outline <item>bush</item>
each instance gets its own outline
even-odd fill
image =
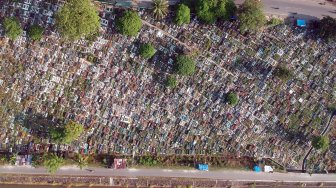
[[[142,26],[142,22],[139,15],[136,12],[132,11],[127,11],[117,20],[116,24],[116,28],[121,34],[129,36],[136,36],[137,34],[140,30]]]
[[[175,88],[178,84],[177,80],[175,76],[169,75],[167,78],[166,82],[166,86],[168,87]]]
[[[147,44],[142,44],[140,47],[140,54],[143,58],[148,59],[152,57],[155,53],[156,51],[153,45],[149,43],[145,43]]]
[[[23,31],[17,18],[13,17],[11,18],[5,18],[3,22],[3,26],[5,31],[6,36],[13,40],[17,39],[22,33]]]
[[[186,24],[190,23],[190,11],[189,7],[183,4],[180,4],[177,9],[177,11],[175,19],[175,23],[178,25]]]
[[[236,105],[238,102],[238,97],[236,93],[231,92],[227,94],[226,99],[229,105]]]
[[[42,38],[43,32],[44,31],[42,27],[38,25],[34,25],[30,27],[28,31],[28,33],[29,37],[33,40],[40,40]]]
[[[329,145],[329,138],[326,136],[317,136],[313,138],[312,143],[312,144],[315,149],[319,149],[324,150],[328,149]]]
[[[176,71],[178,74],[186,76],[191,75],[195,72],[196,66],[195,62],[189,57],[185,55],[180,55],[177,57],[176,66]]]

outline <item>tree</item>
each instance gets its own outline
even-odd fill
[[[325,16],[320,22],[318,31],[319,35],[325,39],[330,42],[336,40],[336,19],[329,16]]]
[[[185,55],[180,55],[177,57],[176,66],[176,72],[181,75],[188,76],[186,75],[191,75],[195,72],[196,66],[195,62],[189,57]]]
[[[276,67],[274,73],[274,75],[284,81],[286,81],[292,78],[293,75],[292,74],[285,66],[280,66],[280,65]]]
[[[197,0],[196,3],[196,12],[198,17],[203,21],[207,23],[213,23],[219,18],[228,19],[235,13],[236,9],[236,8],[235,4],[233,0]]]
[[[147,44],[142,44],[140,47],[140,54],[143,58],[148,59],[152,57],[155,53],[156,51],[153,45],[149,43],[145,43]]]
[[[140,30],[142,26],[142,22],[139,16],[136,12],[132,11],[127,11],[117,20],[116,25],[117,31],[124,35],[133,36],[137,35],[137,34]]]
[[[52,141],[58,143],[62,143],[64,142],[65,134],[64,128],[54,128],[50,130],[50,134],[51,138]]]
[[[167,15],[168,11],[168,4],[167,0],[153,0],[153,3],[152,12],[156,20],[157,19],[162,19]]]
[[[56,15],[56,25],[62,36],[70,40],[76,40],[83,37],[94,34],[99,30],[100,26],[100,19],[96,10],[90,0],[68,0],[60,11]]]
[[[240,21],[240,28],[241,32],[252,31],[256,31],[263,27],[266,23],[267,21],[262,9],[263,9],[263,6],[260,0],[246,0],[242,5],[238,16]]]
[[[186,24],[190,23],[190,11],[189,7],[183,4],[180,4],[177,9],[177,11],[175,19],[175,23],[178,25]]]
[[[233,105],[233,106],[237,104],[238,102],[238,98],[237,94],[233,92],[229,92],[226,97],[226,99],[229,105]]]
[[[52,153],[53,154],[48,154],[44,156],[43,163],[44,167],[46,167],[49,173],[54,173],[60,168],[64,161],[63,158],[57,156],[56,154]]]
[[[73,121],[69,121],[65,126],[64,133],[64,137],[63,142],[68,144],[75,140],[76,139],[81,135],[84,130],[83,126],[82,125],[77,123]]]
[[[36,40],[40,40],[42,38],[43,32],[44,31],[42,27],[38,25],[34,25],[30,27],[28,31],[28,34],[31,39],[35,41]]]
[[[329,145],[329,138],[326,136],[317,136],[313,138],[312,143],[312,144],[315,149],[319,149],[324,150],[328,149]]]
[[[84,157],[80,154],[77,154],[76,162],[78,167],[82,170],[84,167],[88,166],[88,156]]]
[[[166,86],[168,87],[175,88],[178,84],[177,80],[175,76],[169,75],[167,78],[166,82]]]
[[[11,40],[15,40],[16,39],[20,36],[23,31],[17,18],[13,17],[9,18],[5,18],[3,22],[3,26],[5,31],[5,33]]]

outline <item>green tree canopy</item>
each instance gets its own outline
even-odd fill
[[[54,173],[60,168],[64,161],[63,158],[57,156],[56,154],[52,153],[53,154],[48,154],[44,156],[43,163],[44,167],[46,167],[49,173]]]
[[[175,76],[171,75],[170,74],[167,78],[166,82],[166,86],[171,88],[175,88],[178,84],[178,82]]]
[[[226,97],[226,99],[229,104],[234,106],[235,105],[238,103],[238,98],[237,94],[233,92],[229,92]]]
[[[6,36],[13,40],[17,39],[22,33],[23,31],[19,22],[17,18],[13,17],[9,18],[5,18],[3,22],[3,26],[5,31]]]
[[[178,6],[175,19],[175,23],[178,25],[186,24],[190,23],[190,11],[189,7],[183,4],[182,4],[178,5]]]
[[[70,121],[65,125],[64,134],[64,138],[63,142],[66,143],[70,143],[75,140],[82,134],[84,130],[83,125],[77,123],[72,121]]]
[[[57,27],[61,34],[63,36],[67,39],[72,40],[76,40],[83,37],[96,33],[99,29],[100,25],[98,13],[93,5],[90,0],[67,0],[65,4],[60,11],[56,14],[56,23]]]
[[[54,128],[50,130],[50,134],[51,138],[52,141],[58,143],[62,143],[64,142],[65,134],[64,128]]]
[[[143,58],[148,59],[152,57],[155,53],[156,51],[153,45],[149,43],[145,43],[147,44],[142,44],[140,47],[140,54]]]
[[[284,81],[286,81],[292,78],[292,76],[293,76],[291,72],[287,67],[279,65],[279,66],[276,67],[274,73],[274,75]]]
[[[132,11],[127,11],[117,20],[116,25],[117,31],[124,35],[133,36],[137,35],[137,34],[140,30],[142,26],[142,22],[140,17],[136,12]]]
[[[312,144],[315,149],[319,149],[324,150],[328,149],[329,145],[329,138],[326,136],[317,136],[313,138],[312,143]]]
[[[195,72],[196,66],[195,62],[189,57],[185,55],[180,55],[177,57],[176,64],[176,72],[181,75],[188,76],[186,75],[191,75]]]
[[[44,30],[41,26],[37,25],[34,25],[30,27],[28,31],[28,33],[29,37],[33,40],[40,40],[42,37]]]
[[[336,39],[336,19],[329,16],[325,16],[320,22],[318,32],[320,35],[320,36],[329,41],[335,41]]]
[[[242,4],[239,15],[240,24],[240,28],[241,32],[252,31],[256,31],[263,27],[267,22],[266,18],[263,12],[263,6],[261,1],[257,0],[247,0]]]
[[[236,9],[236,8],[235,4],[233,0],[197,0],[196,3],[196,12],[198,17],[203,21],[207,23],[213,23],[219,18],[228,19],[235,13]]]

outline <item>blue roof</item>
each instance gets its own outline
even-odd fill
[[[198,170],[208,171],[208,165],[206,164],[198,164]]]
[[[307,21],[303,20],[298,19],[297,22],[297,26],[301,27],[305,27],[306,26],[306,22]]]
[[[260,167],[258,166],[254,166],[253,169],[253,171],[257,172],[261,172],[262,171]]]

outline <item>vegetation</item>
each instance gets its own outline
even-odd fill
[[[40,26],[38,25],[34,25],[30,27],[28,31],[28,34],[31,39],[35,41],[37,41],[41,39],[43,35],[44,29]]]
[[[155,53],[156,51],[153,45],[149,43],[145,43],[147,44],[142,44],[140,47],[140,54],[143,58],[148,59],[152,57]]]
[[[139,15],[136,12],[132,11],[127,11],[117,20],[116,25],[117,31],[124,35],[133,36],[137,35],[137,34],[140,30],[142,26],[142,22]]]
[[[56,14],[56,24],[59,31],[64,38],[71,40],[76,40],[82,37],[90,36],[98,31],[100,26],[99,16],[95,8],[92,4],[90,0],[68,0],[60,11]]]
[[[155,157],[147,156],[141,156],[139,162],[140,165],[151,166],[153,166],[157,164],[159,162],[155,159],[153,158]]]
[[[83,126],[82,125],[72,121],[70,121],[63,127],[59,127],[55,128],[50,131],[50,135],[53,142],[59,143],[68,144],[75,140],[81,135],[84,130]]]
[[[53,153],[51,154],[45,155],[43,160],[44,160],[43,164],[47,169],[49,173],[54,173],[60,168],[64,161],[63,158],[57,156],[57,155]]]
[[[263,12],[263,6],[261,1],[257,0],[246,0],[242,5],[240,11],[239,10],[240,30],[241,32],[252,31],[256,31],[263,27],[266,23],[266,18]]]
[[[336,40],[336,19],[329,16],[325,16],[320,22],[318,31],[319,35],[328,41],[331,42]]]
[[[166,86],[171,88],[175,88],[178,84],[177,80],[175,76],[169,75],[167,78],[166,82]]]
[[[197,0],[196,3],[196,12],[198,17],[203,21],[207,23],[213,23],[219,18],[228,19],[235,13],[236,9],[236,8],[235,4],[233,0]]]
[[[273,18],[271,18],[268,22],[267,24],[272,27],[275,26],[283,24],[285,22],[281,19]]]
[[[180,55],[177,57],[176,66],[176,70],[178,74],[185,76],[191,75],[195,72],[196,66],[195,62],[189,57],[185,55]]]
[[[70,121],[65,125],[64,134],[64,143],[70,143],[76,139],[81,135],[84,130],[84,129],[82,125],[72,121]]]
[[[229,92],[226,97],[226,99],[229,105],[233,105],[233,106],[237,104],[238,102],[238,98],[237,94],[233,92]]]
[[[175,19],[175,23],[178,25],[186,24],[190,23],[190,11],[189,7],[183,4],[182,4],[178,5],[178,6]]]
[[[277,66],[275,69],[274,75],[284,81],[286,81],[292,78],[293,75],[292,75],[291,71],[286,68],[287,67],[281,66]]]
[[[168,4],[167,0],[153,0],[153,5],[152,12],[156,20],[157,19],[163,19],[168,13]]]
[[[85,167],[88,166],[88,161],[89,157],[87,155],[86,157],[81,155],[82,154],[77,154],[76,160],[75,160],[77,164],[77,165],[81,170]]]
[[[15,40],[16,39],[21,35],[23,31],[17,18],[13,17],[9,18],[5,18],[3,22],[3,26],[5,31],[6,36],[8,36],[11,40]]]
[[[329,138],[326,136],[316,136],[318,137],[314,137],[312,141],[312,144],[315,149],[319,149],[324,150],[328,149],[329,145]]]
[[[61,143],[65,142],[63,141],[65,137],[65,135],[64,128],[54,128],[50,130],[50,134],[51,138],[52,141],[57,143]]]

